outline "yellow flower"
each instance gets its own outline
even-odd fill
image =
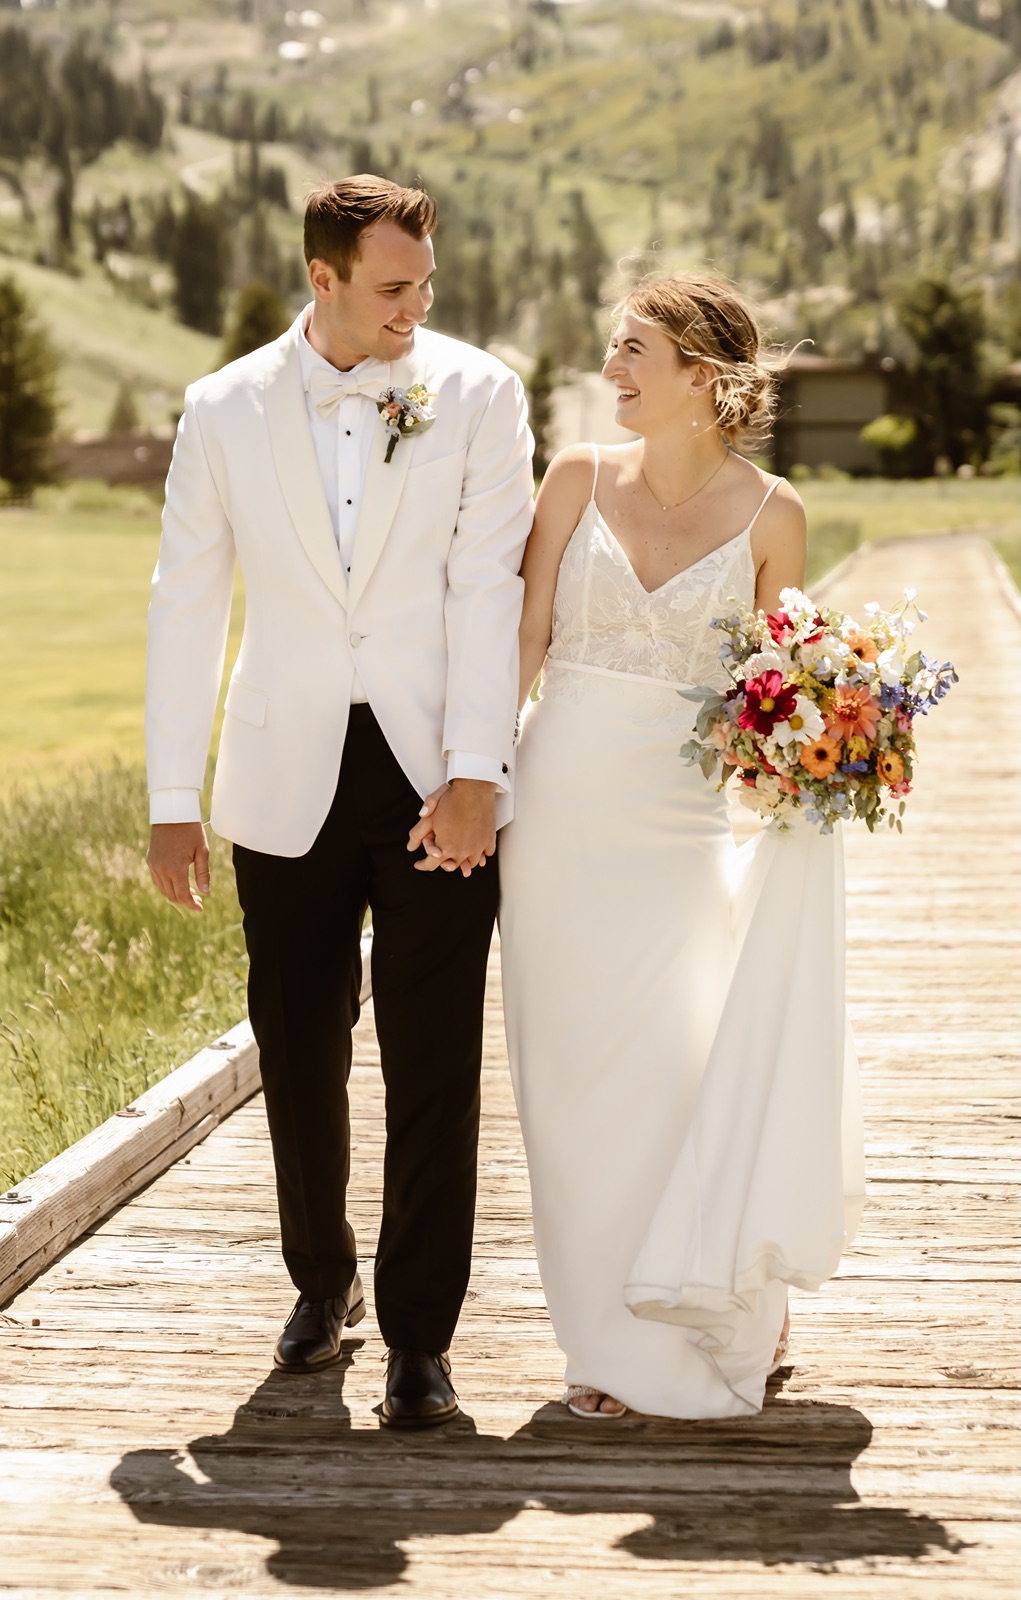
[[[859,734],[850,738],[847,742],[847,761],[854,762],[868,759],[870,751],[870,742]]]
[[[890,785],[898,783],[904,776],[904,763],[899,754],[894,750],[886,750],[879,756],[877,764],[878,775],[885,784]]]

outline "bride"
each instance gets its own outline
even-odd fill
[[[612,448],[574,447],[558,454],[543,481],[524,564],[525,599],[521,633],[521,705],[542,669],[541,697],[523,720],[513,821],[500,838],[501,936],[509,1054],[529,1165],[539,1266],[556,1337],[566,1356],[567,1403],[577,1415],[603,1418],[634,1410],[680,1418],[739,1416],[761,1408],[767,1374],[786,1354],[788,1284],[814,1289],[832,1272],[855,1223],[863,1189],[852,1070],[845,1071],[840,840],[799,825],[786,835],[765,832],[738,852],[722,795],[677,753],[692,731],[696,704],[680,690],[726,683],[712,620],[740,606],[778,610],[780,589],[803,583],[806,521],[797,492],[734,451],[765,436],[776,401],[750,307],[722,281],[689,275],[645,283],[619,305],[603,375],[617,390],[617,420],[637,438]]]

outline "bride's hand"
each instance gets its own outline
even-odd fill
[[[407,848],[411,853],[422,847],[426,853],[424,859],[414,863],[416,871],[431,872],[442,866],[449,872],[457,870],[459,864],[451,860],[445,860],[436,842],[432,821],[439,799],[448,791],[450,785],[446,783],[426,797],[420,812],[420,820],[410,832]]]
[[[410,853],[423,847],[426,853],[425,858],[414,863],[416,871],[431,872],[441,867],[448,872],[460,870],[464,876],[469,876],[472,868],[468,860],[461,862],[445,857],[436,841],[432,820],[439,801],[449,790],[450,783],[445,783],[426,797],[420,812],[420,820],[410,832],[407,848]],[[484,867],[487,857],[483,855],[478,864]]]
[[[412,852],[424,847],[428,856],[440,859],[441,853],[436,845],[431,819],[434,814],[439,800],[449,788],[449,784],[445,783],[426,797],[419,814],[420,820],[410,831],[407,849]],[[421,863],[423,867],[427,864]]]

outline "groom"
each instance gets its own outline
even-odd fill
[[[532,512],[531,443],[521,382],[494,357],[423,328],[432,300],[434,203],[425,193],[364,174],[319,188],[308,201],[303,237],[314,300],[282,337],[189,388],[169,476],[150,616],[146,710],[153,880],[171,902],[200,910],[210,875],[199,801],[223,661],[236,560],[247,595],[244,635],[227,693],[210,824],[231,841],[250,963],[249,998],[274,1155],[284,1260],[300,1296],[275,1348],[277,1367],[307,1373],[339,1358],[343,1331],[365,1315],[355,1241],[345,1210],[350,1144],[347,1086],[360,983],[359,938],[367,906],[373,917],[372,983],[387,1107],[382,1220],[375,1262],[375,1314],[389,1353],[382,1421],[394,1426],[431,1426],[457,1413],[447,1352],[468,1281],[474,1218],[484,982],[497,899],[496,829],[510,814],[522,583],[517,575]],[[440,788],[429,867],[418,871],[406,845],[425,796]]]

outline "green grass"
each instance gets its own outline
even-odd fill
[[[57,789],[20,793],[0,808],[0,1187],[16,1182],[118,1109],[244,1015],[246,960],[227,844],[213,840],[213,891],[201,916],[180,912],[158,897],[146,868],[145,782],[141,768],[117,766],[102,772],[83,772]]]
[[[89,763],[106,763],[113,755],[131,763],[142,760],[145,636],[149,586],[158,548],[159,526],[157,502],[141,493],[80,484],[41,494],[38,509],[0,509],[0,589],[6,598],[0,634],[0,679],[6,687],[0,705],[0,792],[28,776],[50,782]],[[235,657],[244,613],[239,585],[228,650],[228,664]],[[91,499],[95,509],[82,509]]]
[[[860,543],[938,533],[976,531],[988,537],[1003,558],[1016,583],[1021,587],[1021,551],[1018,533],[1018,515],[1021,504],[1021,479],[1004,477],[991,479],[914,481],[815,479],[799,482],[796,487],[804,500],[809,521],[809,580],[817,578]]]

